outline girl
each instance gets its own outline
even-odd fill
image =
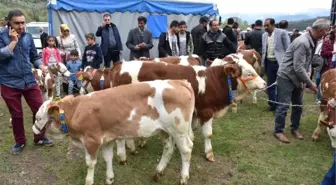
[[[61,62],[61,56],[60,52],[58,48],[58,43],[55,36],[48,36],[47,39],[46,47],[43,49],[42,54],[42,58],[43,64],[47,66],[51,66]],[[61,80],[57,75],[55,79],[56,95],[58,97],[60,97],[60,82]]]

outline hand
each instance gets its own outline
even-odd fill
[[[137,50],[137,51],[141,49],[139,45],[136,45],[135,50]]]
[[[333,53],[331,54],[336,54],[336,50],[331,52]]]
[[[104,28],[106,24],[104,21],[100,26],[102,28]]]
[[[314,83],[308,88],[313,91],[315,92],[313,93],[317,93],[318,91],[318,89],[315,83]]]
[[[15,29],[11,29],[11,27],[9,27],[9,35],[11,39],[11,41],[18,42],[18,36],[19,36]]]
[[[44,65],[40,65],[39,68],[43,73],[44,73],[48,72],[48,68]]]
[[[145,44],[143,41],[140,45],[141,49],[142,48],[146,45]]]

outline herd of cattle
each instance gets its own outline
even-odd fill
[[[113,67],[108,69],[95,69],[88,67],[81,72],[76,73],[78,80],[82,80],[83,84],[79,96],[67,96],[58,101],[53,101],[54,78],[62,78],[71,75],[63,64],[58,64],[49,68],[49,74],[42,74],[39,70],[34,70],[35,77],[40,87],[45,101],[36,114],[36,120],[33,126],[34,133],[38,134],[43,130],[55,137],[64,138],[65,133],[69,134],[71,147],[78,146],[83,146],[86,153],[86,162],[88,169],[86,180],[87,185],[93,184],[94,178],[94,168],[97,161],[97,152],[101,148],[107,165],[106,178],[106,184],[112,184],[114,179],[112,163],[113,153],[113,141],[117,142],[117,153],[121,164],[126,163],[126,144],[132,153],[138,153],[134,139],[139,140],[142,147],[146,142],[146,138],[156,134],[162,135],[164,146],[161,159],[156,169],[155,180],[160,177],[172,156],[176,144],[182,159],[181,184],[187,184],[194,135],[192,131],[201,125],[204,142],[204,148],[206,159],[211,162],[215,162],[211,141],[213,119],[223,117],[231,104],[236,112],[236,102],[241,100],[249,94],[267,88],[265,82],[258,74],[260,69],[261,57],[255,50],[243,50],[236,54],[231,54],[222,59],[215,59],[208,68],[200,65],[201,61],[198,55],[149,59],[143,58],[115,63]],[[335,123],[331,117],[333,109],[325,110],[324,105],[318,123],[318,127],[314,133],[315,140],[319,135],[321,125],[327,125],[330,137],[336,137],[332,128]],[[325,106],[328,100],[335,97],[335,80],[327,77],[322,80],[322,89]],[[329,113],[329,117],[324,120],[324,112]],[[256,93],[254,93],[253,102],[256,103]],[[335,75],[335,71],[331,71],[331,75]],[[236,92],[234,97],[232,91]]]

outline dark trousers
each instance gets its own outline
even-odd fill
[[[120,55],[119,57],[120,51],[113,49],[109,48],[107,53],[104,57],[104,66],[106,67],[110,67],[111,65],[111,61],[113,61],[113,63],[120,61]]]
[[[40,89],[37,85],[29,88],[27,87],[23,90],[11,88],[3,85],[1,85],[1,95],[4,100],[6,103],[12,119],[13,133],[15,138],[15,142],[18,143],[22,144],[26,143],[26,140],[24,128],[23,110],[22,108],[21,97],[23,96],[25,99],[31,110],[33,114],[33,124],[35,121],[35,115],[40,107],[43,103],[43,102]],[[43,133],[39,135],[34,135],[34,140],[39,140],[44,138],[44,133]]]
[[[279,67],[277,61],[270,61],[266,59],[265,64],[267,79],[267,86],[269,86],[275,82],[276,82],[277,78],[277,74]],[[267,89],[268,93],[268,96],[269,100],[273,101],[277,101],[276,94],[277,90],[277,85],[275,85]],[[277,104],[270,102],[268,102],[270,108],[275,110],[276,108]]]
[[[290,103],[298,105],[302,105],[303,92],[303,88],[298,88],[294,86],[290,80],[284,79],[278,76],[277,81],[277,98],[279,103],[290,104]],[[275,115],[275,130],[273,130],[277,133],[283,133],[284,127],[285,129],[285,124],[287,113],[289,106],[280,104],[277,107]],[[291,130],[294,131],[298,130],[300,125],[300,121],[302,112],[302,107],[295,107],[293,105],[292,109],[291,118]]]
[[[336,153],[334,153],[333,162],[332,167],[329,169],[322,182],[321,185],[335,185],[336,183],[336,165],[335,167],[336,163]]]

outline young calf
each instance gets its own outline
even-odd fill
[[[182,160],[181,184],[186,184],[189,177],[189,170],[191,154],[193,146],[193,134],[191,126],[192,116],[195,104],[195,99],[193,90],[190,84],[185,80],[158,80],[122,86],[75,97],[71,96],[67,96],[58,102],[45,101],[36,114],[36,120],[33,126],[33,130],[35,134],[39,134],[44,129],[53,136],[64,136],[63,133],[68,131],[72,141],[84,145],[86,156],[85,158],[88,169],[86,179],[86,185],[92,185],[94,181],[94,168],[97,161],[97,155],[99,148],[102,148],[103,156],[106,162],[106,184],[112,184],[114,178],[114,174],[112,165],[113,153],[113,141],[119,139],[139,137],[149,137],[157,133],[162,133],[165,145],[163,151],[162,157],[156,169],[156,173],[154,177],[160,177],[172,156],[175,144],[176,144],[180,152]]]

